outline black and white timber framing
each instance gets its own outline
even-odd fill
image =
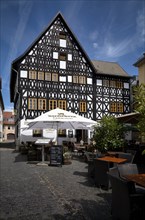
[[[97,120],[101,119],[103,115],[119,115],[131,112],[130,111],[130,76],[125,72],[122,74],[114,74],[108,71],[108,73],[99,71],[99,68],[89,58],[84,50],[67,24],[61,13],[58,13],[51,23],[45,30],[20,57],[13,61],[11,68],[10,91],[11,102],[13,102],[16,115],[16,124],[18,124],[21,119],[32,119],[56,107],[59,107],[78,114],[90,119]]]

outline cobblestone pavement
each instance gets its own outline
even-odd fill
[[[71,165],[63,165],[62,167],[48,166],[38,166],[32,163],[28,163],[26,156],[21,154],[13,149],[0,148],[0,220],[72,220],[107,220],[111,219],[110,213],[111,195],[110,191],[107,191],[97,188],[92,181],[87,178],[87,164],[74,158]]]

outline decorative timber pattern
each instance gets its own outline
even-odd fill
[[[103,74],[93,65],[73,34],[60,13],[59,13],[48,27],[28,49],[24,54],[12,63],[11,82],[10,86],[11,94],[11,100],[14,104],[18,121],[23,118],[26,119],[32,119],[40,115],[45,112],[58,107],[81,115],[87,118],[90,118],[95,120],[100,119],[103,115],[116,114],[122,114],[130,112],[130,78],[126,76]]]

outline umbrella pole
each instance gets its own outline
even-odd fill
[[[57,143],[56,143],[58,146],[58,123],[60,122],[57,122]]]
[[[44,145],[42,145],[42,163],[44,163]]]

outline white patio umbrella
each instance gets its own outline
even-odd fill
[[[98,123],[90,119],[88,119],[74,113],[57,108],[53,110],[51,110],[34,119],[29,123],[28,124],[28,128],[26,129],[44,129],[48,128],[55,129],[57,130],[57,139],[58,139],[58,129],[79,129],[90,130],[90,125],[95,125]],[[58,140],[57,141],[58,144]]]
[[[91,124],[92,125],[96,125],[97,123],[97,122],[90,119],[85,118],[81,116],[71,112],[57,108],[53,110],[51,110],[34,119],[29,123],[28,124],[28,129],[37,129],[37,128],[41,129],[52,128],[57,130],[60,129],[86,129],[86,130],[90,129]]]

